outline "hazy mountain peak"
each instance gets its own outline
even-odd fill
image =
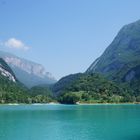
[[[47,72],[44,67],[40,64],[24,59],[18,57],[14,55],[4,52],[1,51],[0,53],[0,57],[2,57],[10,67],[11,67],[15,74],[18,80],[27,86],[30,87],[42,84],[51,84],[57,81],[55,79],[51,74],[52,73]]]
[[[13,67],[15,66],[22,69],[23,70],[29,74],[33,74],[38,76],[42,78],[48,74],[50,73],[46,72],[45,68],[40,64],[35,63],[27,61],[28,60],[24,60],[13,56],[5,56],[4,60],[5,58],[5,60],[8,64],[13,66]]]

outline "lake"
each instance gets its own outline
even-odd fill
[[[140,105],[20,105],[16,106],[0,105],[0,140],[140,140]]]

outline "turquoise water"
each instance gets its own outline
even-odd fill
[[[75,106],[67,105],[42,105],[38,106],[32,105],[7,106],[6,106],[0,106],[0,140],[140,140],[140,105],[79,105]]]

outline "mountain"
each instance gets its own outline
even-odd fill
[[[65,89],[69,87],[73,82],[80,78],[83,74],[82,73],[78,73],[76,74],[71,74],[62,78],[56,83],[51,87],[53,88],[51,88],[54,95],[54,96],[58,96],[63,93]]]
[[[133,88],[135,90],[135,94],[139,94],[140,88],[140,43],[140,20],[139,20],[135,22],[124,26],[119,32],[118,34],[113,41],[107,48],[103,54],[97,59],[95,60],[91,66],[87,69],[86,73],[100,73],[104,75],[110,79],[115,81],[117,82],[128,83],[132,89]]]
[[[0,104],[9,103],[29,103],[27,104],[34,103],[47,103],[56,100],[52,99],[51,91],[46,87],[34,87],[30,89],[26,88],[23,84],[18,81],[12,70],[2,58],[0,58]]]
[[[28,61],[30,60],[23,59],[9,53],[8,53],[1,51],[0,52],[0,57],[4,59],[6,62],[11,68],[15,74],[18,80],[28,87],[30,88],[37,85],[44,84],[51,84],[56,82],[55,78],[48,72],[46,72],[45,68],[40,64],[38,64],[34,62]]]
[[[26,88],[18,81],[13,72],[11,69],[4,60],[0,58],[0,103],[23,103],[27,102],[28,98],[28,92]]]

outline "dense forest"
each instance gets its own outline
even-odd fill
[[[104,77],[99,74],[84,74],[80,77],[78,77],[78,79],[70,83],[69,82],[69,86],[67,86],[60,91],[59,90],[58,100],[59,102],[68,104],[72,104],[77,102],[84,103],[116,103],[135,102],[139,102],[140,96],[138,95],[134,96],[134,91],[130,89],[128,84],[119,84],[108,80]],[[61,82],[62,84],[62,81]]]
[[[47,89],[45,88],[35,87],[31,89],[29,89],[23,86],[22,84],[18,83],[19,84],[15,83],[14,83],[6,79],[0,78],[0,103],[4,104],[7,103],[25,103],[29,104],[34,103],[48,103],[54,101],[55,103],[55,101],[52,97],[48,89],[47,87]]]

